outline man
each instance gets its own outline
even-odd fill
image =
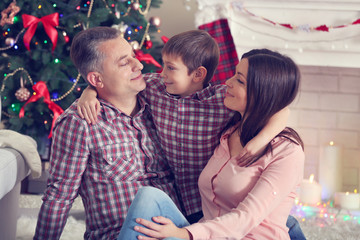
[[[86,218],[86,231],[84,235],[84,239],[116,239],[126,215],[128,207],[132,201],[138,189],[143,186],[152,186],[162,189],[177,202],[172,175],[158,141],[151,118],[148,105],[137,94],[144,89],[146,85],[141,72],[143,66],[135,57],[133,50],[126,40],[122,38],[117,30],[107,27],[96,27],[81,32],[74,38],[71,48],[71,58],[81,74],[97,91],[102,108],[98,124],[90,125],[76,113],[76,101],[58,118],[54,130],[51,154],[48,187],[44,195],[34,239],[59,239],[74,199],[80,194],[84,203]]]

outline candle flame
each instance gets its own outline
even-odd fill
[[[357,189],[354,189],[354,193],[357,193]]]
[[[312,183],[314,180],[314,174],[311,174],[309,178],[309,181]]]
[[[347,191],[345,195],[349,195],[349,191],[348,193]]]
[[[332,141],[330,141],[329,145],[332,146],[334,145],[334,142]]]

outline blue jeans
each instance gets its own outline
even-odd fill
[[[289,215],[287,221],[286,225],[289,229],[289,233],[290,237],[291,240],[306,240],[306,239],[301,229],[300,225],[296,219],[293,216]]]
[[[162,191],[156,188],[150,187],[143,187],[139,189],[132,203],[129,208],[128,213],[118,237],[117,240],[136,240],[138,235],[144,235],[134,230],[134,226],[138,225],[135,220],[137,218],[142,218],[147,220],[152,221],[151,217],[158,216],[162,216],[171,219],[174,224],[179,228],[184,227],[190,225],[186,219],[168,195]],[[177,238],[170,237],[165,240],[177,240]]]
[[[128,213],[118,237],[117,240],[136,240],[138,235],[144,235],[140,233],[135,231],[134,228],[137,224],[135,220],[137,218],[143,218],[147,220],[152,221],[151,217],[158,216],[163,216],[172,220],[173,223],[178,227],[184,227],[190,225],[189,223],[168,195],[162,191],[156,188],[152,187],[143,187],[139,189],[128,211]],[[297,220],[293,216],[289,215],[286,226],[289,228],[289,233],[291,240],[304,240],[306,239],[303,233]],[[170,237],[165,240],[178,240],[178,238]]]

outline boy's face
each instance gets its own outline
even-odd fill
[[[202,89],[202,83],[200,84],[193,82],[196,70],[189,74],[188,73],[188,69],[180,57],[165,55],[162,56],[164,65],[161,75],[163,78],[166,89],[167,92],[174,95],[179,95],[182,97],[189,96],[197,91]]]

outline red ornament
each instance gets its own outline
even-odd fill
[[[352,23],[353,24],[351,25],[360,24],[360,19],[358,19]]]
[[[294,28],[290,25],[292,24],[280,24],[281,26],[291,29],[292,29]]]
[[[147,49],[148,49],[152,48],[153,44],[151,40],[147,40],[147,42],[146,40],[144,44],[146,48]]]
[[[324,31],[328,32],[329,30],[329,29],[326,25],[322,25],[317,27],[316,26],[315,30],[320,31]]]

